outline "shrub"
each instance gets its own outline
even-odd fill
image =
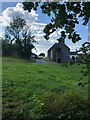
[[[81,97],[81,96],[76,93],[74,93],[70,91],[65,91],[64,93],[56,94],[58,93],[49,92],[43,95],[41,100],[44,106],[41,108],[39,112],[41,113],[41,116],[38,116],[42,118],[40,119],[49,119],[56,120],[54,119],[67,120],[78,120],[76,119],[83,120],[88,119],[89,115],[88,117],[88,112],[87,105],[88,107],[88,102]]]

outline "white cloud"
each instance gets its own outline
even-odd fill
[[[70,51],[74,51],[79,50],[81,46],[79,45],[71,45],[73,46],[68,46],[70,49]]]
[[[13,8],[20,10],[18,11],[23,11],[23,4],[21,3],[16,4],[16,7]]]
[[[52,38],[57,38],[58,36],[56,32],[53,32],[52,35],[51,33],[49,37]]]
[[[27,25],[31,25],[31,30],[42,31],[46,25],[45,23],[40,23],[34,22],[33,24],[32,22],[32,25],[30,24]]]
[[[35,34],[35,38],[38,39],[43,39],[45,34],[43,33],[39,34]]]
[[[30,24],[35,22],[36,19],[37,21],[38,14],[35,14],[37,13],[33,10],[31,10],[30,14],[27,10],[25,11],[24,12],[23,5],[22,3],[16,3],[18,4],[14,7],[9,7],[5,10],[2,12],[2,16],[0,16],[0,23],[4,22],[3,23],[3,25],[8,25],[13,19],[13,17],[19,16],[26,20],[26,22]]]

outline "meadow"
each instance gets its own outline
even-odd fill
[[[88,119],[88,111],[87,107],[88,103],[87,98],[88,100],[88,76],[84,76],[81,80],[81,72],[83,69],[84,65],[80,64],[81,65],[75,64],[70,66],[69,64],[63,65],[65,64],[33,64],[28,62],[24,60],[12,58],[5,58],[4,56],[3,60],[2,75],[2,89],[3,109],[3,120],[23,120],[42,119],[48,119],[53,120],[57,119],[64,120],[77,120],[77,119],[81,120]],[[81,81],[82,80],[83,81],[82,85],[78,86]]]

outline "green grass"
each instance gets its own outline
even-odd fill
[[[4,64],[11,63],[9,64],[14,63],[31,63],[36,61],[32,59],[33,60],[27,60],[19,58],[9,57],[2,57],[2,63]]]
[[[83,79],[83,83],[85,83],[86,84],[82,87],[77,85],[81,76],[82,65],[77,65],[77,64],[70,66],[64,66],[60,64],[36,64],[26,64],[29,62],[22,61],[24,60],[9,58],[3,58],[3,67],[2,69],[3,73],[3,82],[2,80],[3,86],[3,119],[9,120],[11,119],[12,120],[12,117],[17,117],[15,118],[23,117],[22,119],[26,120],[28,119],[37,117],[41,115],[41,111],[43,111],[43,104],[48,104],[53,100],[54,100],[55,95],[58,100],[57,103],[58,103],[60,98],[59,97],[60,95],[64,95],[65,93],[69,93],[76,94],[80,96],[82,96],[83,100],[86,101],[88,96],[88,89],[87,84],[88,78],[86,75]],[[45,103],[46,98],[50,96],[48,95],[51,95],[52,100]],[[53,105],[54,104],[50,105],[53,106]],[[26,119],[24,118],[25,116],[26,118]],[[45,115],[45,110],[44,113]]]

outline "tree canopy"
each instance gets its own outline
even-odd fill
[[[15,18],[13,18],[13,20],[10,24],[10,25],[6,27],[5,32],[5,40],[7,40],[9,44],[12,44],[10,45],[9,46],[13,45],[11,46],[17,46],[17,50],[20,57],[25,57],[23,58],[30,59],[31,57],[31,51],[34,47],[33,43],[37,41],[34,40],[34,37],[31,33],[30,29],[27,27],[26,22],[25,20],[18,16]]]
[[[59,29],[63,30],[61,31],[61,35],[59,39],[57,40],[60,41],[64,41],[66,37],[69,39],[71,39],[73,43],[75,43],[80,40],[81,40],[81,38],[79,34],[78,35],[75,29],[76,24],[79,24],[79,19],[77,19],[81,17],[83,22],[82,21],[82,25],[87,25],[90,17],[90,2],[42,2],[42,4],[39,3],[41,2],[23,2],[24,8],[24,9],[29,11],[30,12],[32,8],[35,10],[37,10],[37,8],[39,5],[42,11],[42,13],[49,15],[47,16],[52,16],[51,21],[50,23],[46,25],[43,31],[44,31],[45,35],[46,36],[44,36],[47,41],[49,39],[49,35],[58,29]],[[52,15],[53,12],[53,17]]]
[[[45,57],[45,53],[40,53],[39,56],[41,56]]]

